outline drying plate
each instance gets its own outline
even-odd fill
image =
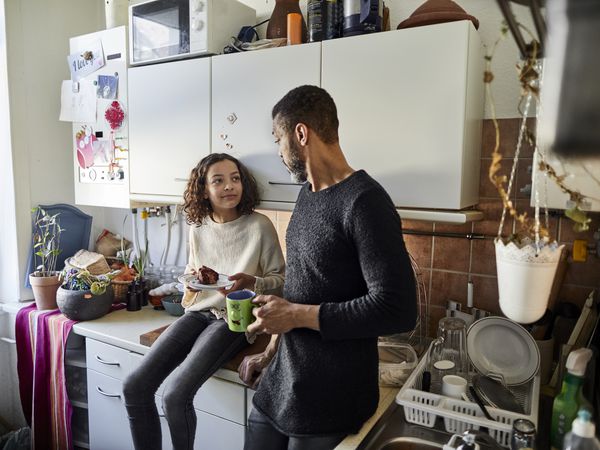
[[[534,339],[525,329],[518,324],[506,318],[500,317],[487,317],[474,322],[469,328],[467,334],[467,345],[468,355],[473,365],[478,372],[484,375],[497,374],[501,375],[507,385],[518,385],[530,381],[538,371],[540,363],[539,351]]]

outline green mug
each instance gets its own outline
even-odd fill
[[[256,293],[250,290],[243,290],[236,291],[229,293],[226,297],[227,319],[229,330],[236,332],[245,332],[247,328],[255,319],[252,310],[256,305],[251,302],[256,297]]]

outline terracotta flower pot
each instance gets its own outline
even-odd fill
[[[29,279],[34,295],[36,305],[38,310],[50,310],[58,308],[56,300],[56,296],[57,290],[62,281],[59,272],[52,272],[52,276],[40,276],[40,272],[35,272],[29,275]]]

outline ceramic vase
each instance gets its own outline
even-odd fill
[[[62,281],[59,272],[52,272],[50,276],[40,276],[40,272],[35,272],[29,275],[29,281],[33,291],[36,305],[38,310],[48,310],[57,309],[57,302],[56,300],[57,290]]]
[[[299,3],[299,0],[277,0],[268,24],[266,32],[266,39],[287,38],[287,13],[297,13],[302,15]],[[302,18],[302,41],[303,43],[307,42],[307,37],[308,35],[306,23],[303,16]]]
[[[535,322],[543,316],[547,308],[554,279],[564,245],[558,246],[546,246],[536,254],[535,247],[531,244],[518,247],[513,241],[505,244],[500,238],[495,241],[498,288],[500,308],[505,316],[514,321],[521,324],[527,324]]]
[[[111,286],[107,286],[106,290],[103,294],[97,295],[92,294],[90,290],[70,290],[60,287],[57,292],[56,299],[60,311],[69,319],[79,321],[93,320],[101,317],[105,315],[110,311],[114,296],[113,291]]]

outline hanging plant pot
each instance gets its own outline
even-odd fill
[[[511,240],[507,244],[501,239],[495,239],[498,288],[500,307],[504,315],[517,323],[526,324],[532,323],[540,319],[546,311],[555,275],[564,245],[546,244],[537,252],[534,242],[525,243],[521,247]]]

